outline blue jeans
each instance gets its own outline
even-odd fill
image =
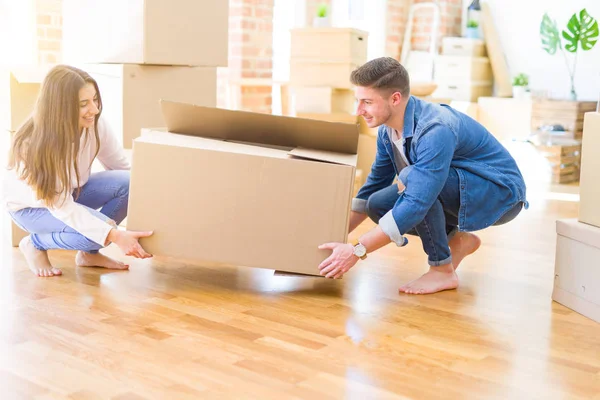
[[[79,250],[90,253],[95,253],[104,246],[94,242],[57,219],[45,208],[26,208],[10,213],[14,223],[30,234],[31,240],[35,247],[40,250],[60,249]],[[90,213],[106,222],[112,220],[119,225],[127,215],[130,176],[130,172],[123,170],[111,170],[92,174],[86,184],[82,186],[79,197],[75,198],[76,202],[88,208]]]
[[[438,266],[451,263],[452,259],[448,242],[458,230],[458,216],[460,204],[459,179],[456,169],[450,168],[448,177],[442,190],[423,220],[406,234],[420,236],[424,250],[428,257],[428,263],[432,266]],[[367,214],[375,223],[393,208],[400,195],[396,184],[372,194],[367,200]],[[523,207],[523,202],[519,202],[500,218],[494,225],[499,225],[509,222],[517,216]]]

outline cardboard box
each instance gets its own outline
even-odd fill
[[[356,107],[356,100],[353,90],[345,89],[336,89],[329,87],[298,87],[294,89],[295,95],[295,109],[296,113],[345,113],[354,114]]]
[[[433,94],[434,97],[447,98],[454,100],[473,102],[477,102],[479,97],[491,96],[493,91],[493,87],[491,82],[478,82],[474,81],[470,82],[445,83],[438,83],[438,87]]]
[[[378,128],[369,128],[364,119],[360,116],[354,114],[346,113],[296,113],[295,116],[301,118],[305,118],[331,122],[337,122],[354,124],[358,125],[359,133],[376,137],[378,132]]]
[[[597,183],[600,179],[600,113],[596,112],[589,112],[585,114],[583,132],[581,156],[580,198],[579,217],[579,221],[599,227],[600,227],[600,184]]]
[[[164,121],[161,114],[159,101],[163,99],[213,107],[216,106],[216,68],[206,67],[147,66],[127,64],[88,64],[81,67],[97,80],[103,101],[103,113],[126,149],[131,148],[133,139],[139,136],[142,128],[164,126]]]
[[[477,101],[478,107],[478,121],[483,125],[499,140],[514,139],[527,140],[531,134],[532,101],[529,99],[523,99],[492,97],[479,97]]]
[[[154,230],[154,236],[139,241],[146,250],[155,255],[270,269],[318,276],[318,266],[332,251],[317,249],[320,244],[328,242],[346,242],[357,155],[358,131],[355,125],[206,107],[163,101],[162,108],[168,132],[148,132],[134,140],[128,218],[128,230]]]
[[[557,220],[556,226],[557,238],[554,286],[552,296],[553,300],[599,323],[600,320],[600,228],[579,222],[575,219]]]
[[[350,81],[350,76],[353,70],[357,68],[360,64],[344,62],[326,62],[308,59],[291,59],[290,66],[290,86],[326,86],[341,89],[354,89]]]
[[[450,55],[441,55],[435,58],[435,81],[438,82],[450,83],[460,81],[464,82],[475,81],[493,81],[493,76],[491,66],[488,58],[484,57],[470,57]]]
[[[459,37],[444,37],[442,40],[442,55],[449,55],[471,57],[482,57],[486,56],[485,44],[484,40],[471,38]]]
[[[69,63],[120,63],[168,65],[205,66],[228,66],[228,26],[229,2],[221,0],[101,0],[63,0],[63,59]]]
[[[291,30],[290,55],[292,59],[305,59],[324,62],[339,62],[352,63],[360,65],[367,61],[368,36],[368,32],[352,28],[341,28],[331,27],[329,28],[297,28]]]

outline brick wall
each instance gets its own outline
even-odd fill
[[[237,100],[236,108],[250,111],[271,113],[272,98],[271,93],[273,33],[273,16],[274,0],[229,0],[230,4],[229,25],[229,46],[228,67],[218,69],[218,106],[223,107],[227,105],[235,106],[233,101]],[[229,97],[230,103],[226,103]]]
[[[410,0],[388,0],[387,5],[386,38],[386,55],[399,59],[401,54],[403,41],[408,19]],[[440,24],[438,34],[438,43],[441,47],[441,38],[445,36],[460,36],[461,32],[462,14],[462,0],[439,0],[440,10]],[[433,15],[431,11],[426,9],[415,12],[414,16],[411,43],[411,48],[415,50],[428,50],[431,39],[431,32],[433,21]],[[415,0],[416,4],[425,0]]]
[[[62,59],[62,0],[35,0],[36,27],[37,31],[36,39],[37,60],[39,64],[53,64],[60,63]]]
[[[386,20],[386,40],[385,55],[391,57],[400,59],[401,49],[404,38],[405,31],[408,18],[409,0],[387,0]]]

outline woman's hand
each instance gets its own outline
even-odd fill
[[[152,255],[146,252],[138,242],[139,238],[152,236],[153,232],[120,231],[116,229],[112,229],[108,236],[108,240],[114,243],[122,250],[125,255],[143,259],[152,257]]]

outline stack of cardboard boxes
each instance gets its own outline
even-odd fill
[[[587,112],[584,119],[581,163],[580,206],[578,219],[557,220],[557,238],[554,287],[552,298],[556,301],[600,323],[600,186],[597,182],[600,178],[600,112]]]
[[[207,106],[216,106],[216,94],[217,66],[227,66],[228,50],[228,2],[220,0],[137,0],[133,1],[111,0],[63,0],[63,49],[65,62],[74,64],[88,72],[97,80],[102,97],[105,116],[126,149],[131,149],[133,139],[139,136],[142,128],[164,126],[159,104],[160,99],[187,102]]]
[[[435,82],[438,86],[432,95],[433,97],[446,98],[461,101],[476,102],[479,97],[492,95],[493,89],[493,74],[489,59],[486,55],[485,42],[479,39],[456,37],[444,37],[442,43],[442,54],[436,58],[434,69]]]
[[[352,71],[367,61],[368,33],[356,28],[298,28],[291,31],[290,85],[293,89],[293,109],[297,117],[334,122],[357,124],[360,132],[356,187],[359,188],[365,180],[374,159],[376,130],[367,127],[363,118],[356,115],[356,101],[350,77]]]

